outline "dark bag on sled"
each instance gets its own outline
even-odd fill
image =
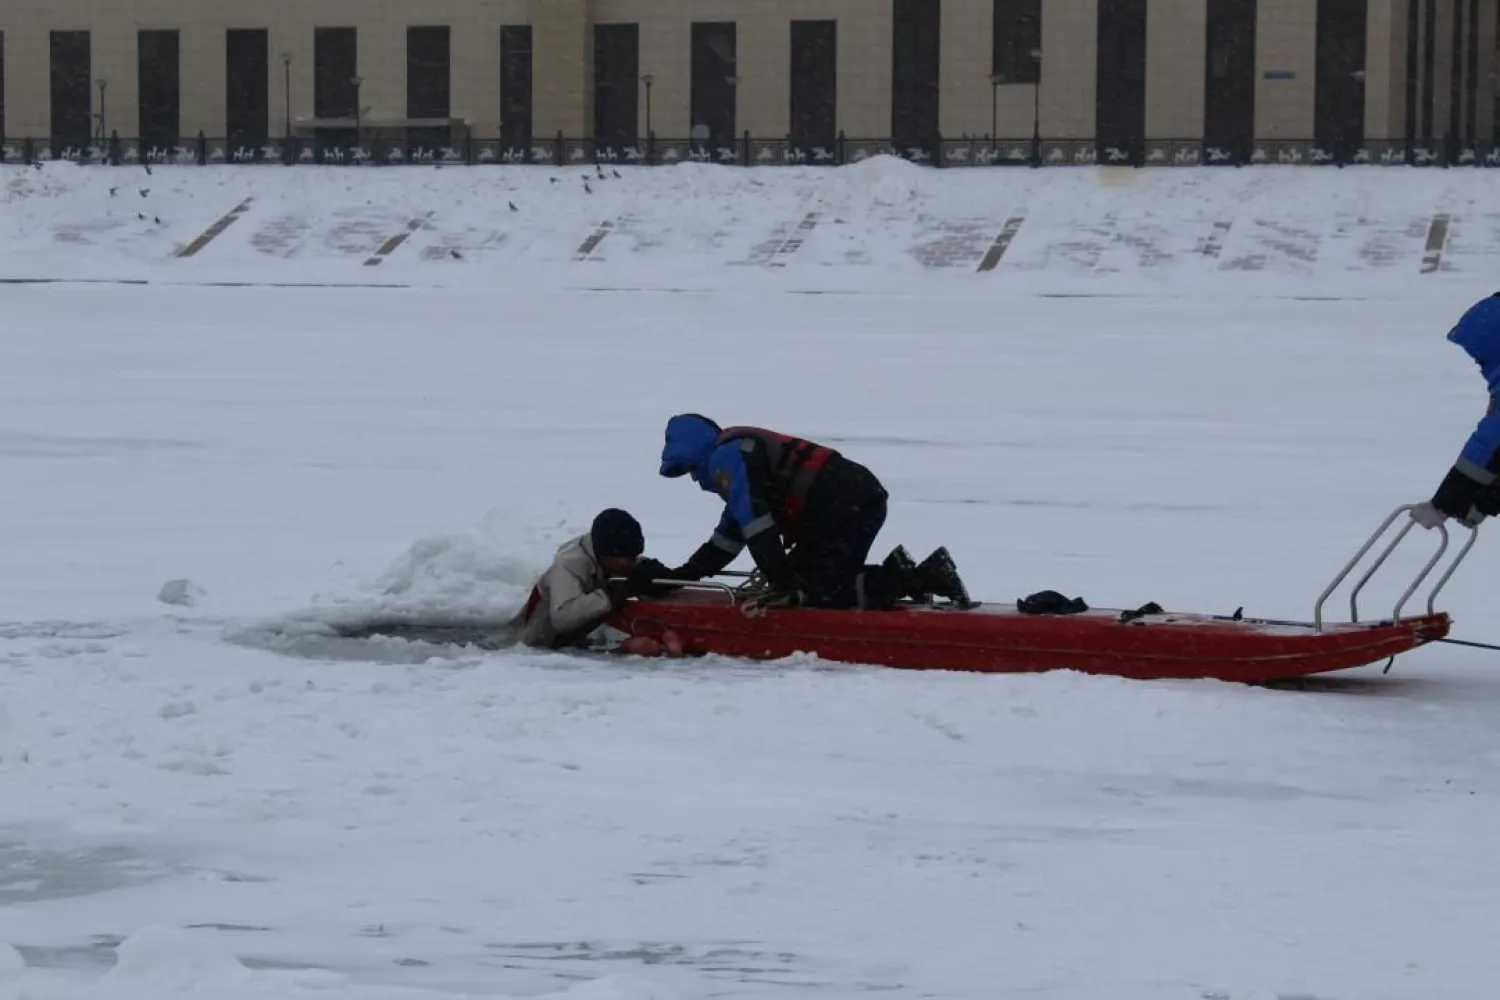
[[[1024,614],[1041,615],[1064,615],[1081,613],[1089,610],[1088,605],[1080,598],[1069,598],[1054,590],[1046,590],[1032,594],[1027,597],[1017,601],[1017,610]]]

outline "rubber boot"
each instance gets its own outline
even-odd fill
[[[897,545],[882,563],[882,567],[891,574],[904,576],[917,573],[917,564],[903,545]]]
[[[920,586],[935,596],[945,598],[962,607],[967,607],[972,603],[954,562],[946,547],[940,547],[927,557],[917,568],[916,574]]]
[[[903,545],[897,545],[882,563],[887,589],[892,600],[897,601],[904,599],[925,601],[928,595],[923,589],[920,582],[917,564]]]

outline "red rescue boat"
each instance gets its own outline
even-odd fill
[[[1351,592],[1349,622],[1325,622],[1322,605],[1406,505],[1395,511],[1318,599],[1312,621],[1302,622],[1166,611],[1152,605],[1139,609],[1095,609],[1069,614],[1026,614],[1013,605],[910,604],[884,611],[837,610],[765,606],[754,579],[737,587],[715,582],[693,582],[664,599],[630,601],[611,616],[608,624],[632,636],[679,644],[686,655],[713,654],[767,661],[806,652],[831,661],[901,668],[981,672],[1038,672],[1062,669],[1140,679],[1210,679],[1246,683],[1265,683],[1374,664],[1448,635],[1451,618],[1433,608],[1436,597],[1477,539],[1477,529],[1429,594],[1425,614],[1402,617],[1401,610],[1449,546],[1446,528],[1440,528],[1442,546],[1403,595],[1389,619],[1359,621],[1358,593],[1414,525],[1410,520]]]

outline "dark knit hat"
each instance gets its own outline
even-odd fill
[[[594,519],[590,532],[595,554],[598,558],[619,557],[638,557],[644,552],[644,539],[641,526],[630,514],[622,510],[610,508],[603,511]]]

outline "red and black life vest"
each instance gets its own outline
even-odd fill
[[[756,427],[738,426],[722,430],[716,442],[716,446],[735,441],[743,442],[742,447],[754,441],[765,457],[767,501],[772,516],[787,541],[794,541],[800,531],[808,493],[819,472],[828,461],[838,455],[837,451],[807,440]],[[754,466],[747,470],[754,477]]]

